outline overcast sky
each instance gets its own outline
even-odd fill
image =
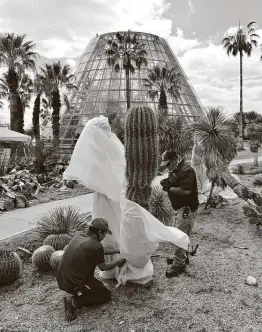
[[[228,57],[221,45],[221,41],[227,31],[231,31],[237,26],[240,19],[242,25],[246,25],[251,21],[257,21],[258,33],[262,35],[262,0],[112,0],[0,0],[0,32],[8,32],[24,33],[37,44],[37,51],[45,57],[54,58],[66,57],[70,64],[74,64],[73,59],[81,55],[89,40],[99,33],[128,29],[156,34],[167,39],[202,102],[205,106],[216,105],[222,105],[230,112],[236,112],[239,108],[239,58]],[[261,50],[259,46],[250,58],[244,58],[244,111],[256,111],[262,113],[262,61],[260,61]],[[8,109],[2,112],[1,118],[8,118]],[[27,120],[31,117],[27,112]]]

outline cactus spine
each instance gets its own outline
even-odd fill
[[[0,286],[8,285],[14,282],[20,277],[22,265],[22,262],[19,256],[16,252],[14,252],[7,250],[1,250],[0,253]]]
[[[46,237],[43,243],[44,245],[48,245],[52,246],[55,250],[63,250],[66,245],[68,245],[71,239],[71,236],[67,234],[53,234]]]
[[[149,201],[151,193],[151,183],[156,174],[158,161],[158,147],[157,124],[157,120],[153,111],[149,107],[139,106],[131,109],[127,114],[125,128],[126,132],[125,135],[125,150],[127,165],[126,172],[127,188],[126,197],[131,200],[137,203],[149,211]]]
[[[51,256],[55,251],[52,246],[46,245],[44,245],[35,250],[32,256],[32,261],[33,265],[38,269],[36,270],[43,272],[52,270],[51,269],[50,260]]]

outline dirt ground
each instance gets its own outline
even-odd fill
[[[173,245],[164,243],[160,245],[156,257],[152,258],[154,266],[154,281],[146,287],[131,284],[115,288],[116,283],[112,281],[104,281],[112,293],[112,302],[100,307],[85,308],[78,311],[78,318],[69,324],[65,319],[62,299],[65,294],[58,289],[54,274],[50,273],[41,274],[35,271],[30,262],[24,262],[22,277],[12,285],[0,288],[0,332],[63,332],[85,332],[89,331],[102,332],[163,332],[167,331],[182,332],[262,332],[262,293],[261,289],[262,279],[262,261],[261,257],[262,235],[254,225],[250,225],[242,212],[241,206],[243,202],[236,198],[223,208],[205,210],[201,207],[197,216],[191,240],[193,245],[199,244],[197,255],[190,258],[190,263],[186,273],[172,279],[166,279],[165,272],[167,266],[165,257],[173,253]],[[0,245],[15,249],[19,245],[24,246],[32,250],[39,245],[38,240],[33,232],[21,234],[7,243],[3,241]],[[249,286],[245,282],[248,275],[255,277],[258,282],[258,286]],[[252,186],[252,176],[240,175],[241,181]],[[258,186],[255,190],[262,191]]]

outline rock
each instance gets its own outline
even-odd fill
[[[254,276],[249,275],[246,280],[246,284],[250,285],[251,286],[256,286],[257,285],[257,281],[256,278],[252,277]]]

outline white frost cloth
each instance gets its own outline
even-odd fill
[[[119,284],[124,284],[128,281],[144,284],[151,280],[153,275],[153,266],[149,256],[156,250],[160,242],[170,242],[187,250],[189,242],[189,237],[181,231],[173,227],[168,227],[164,225],[143,208],[137,204],[125,198],[125,158],[124,147],[115,134],[111,133],[107,117],[100,116],[91,120],[87,123],[78,140],[76,145],[69,165],[64,174],[65,179],[75,179],[88,188],[95,191],[92,212],[92,218],[103,217],[108,221],[109,227],[113,232],[112,236],[107,235],[103,243],[106,246],[113,248],[120,248],[121,256],[126,258],[127,262],[121,269],[117,268],[100,274],[103,278],[116,278]],[[106,260],[110,260],[109,255]]]

